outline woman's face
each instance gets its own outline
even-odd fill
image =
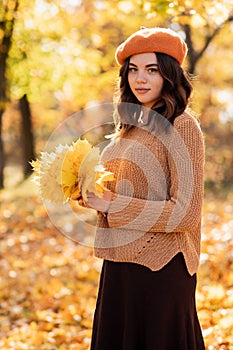
[[[155,53],[140,53],[142,54],[137,54],[130,57],[129,66],[128,79],[130,87],[133,93],[143,106],[150,108],[153,106],[156,101],[160,99],[163,82],[163,78],[159,72],[158,67],[157,58]]]

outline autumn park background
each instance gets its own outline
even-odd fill
[[[185,37],[189,47],[189,53],[184,66],[192,76],[195,89],[192,105],[193,110],[198,114],[206,143],[205,193],[203,216],[201,265],[198,276],[197,305],[207,349],[233,350],[233,141],[233,11],[232,0],[159,0],[151,1],[135,0],[131,1],[99,0],[0,0],[0,272],[0,349],[33,350],[79,350],[89,349],[92,321],[101,263],[92,257],[92,248],[75,242],[61,233],[51,221],[32,179],[29,161],[40,154],[52,132],[71,115],[99,103],[111,103],[118,71],[114,58],[115,47],[140,26],[169,26]],[[88,130],[90,120],[79,118]]]

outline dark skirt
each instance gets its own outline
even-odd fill
[[[196,281],[196,275],[190,276],[187,271],[183,256],[182,254],[177,254],[162,270],[153,272],[149,268],[133,263],[122,263],[118,262],[104,261],[100,281],[99,291],[94,318],[92,337],[91,350],[204,350],[205,348],[196,309],[195,299]]]

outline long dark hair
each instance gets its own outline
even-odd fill
[[[165,118],[172,124],[173,124],[176,117],[182,114],[188,105],[191,94],[193,89],[188,75],[183,70],[177,61],[172,57],[163,53],[156,53],[159,71],[163,79],[163,85],[160,100],[153,105],[151,109],[155,112],[157,112]],[[116,135],[120,136],[132,127],[132,123],[127,123],[127,119],[125,115],[127,109],[127,105],[130,104],[129,106],[142,105],[133,93],[129,85],[128,78],[129,64],[130,58],[128,58],[120,68],[118,87],[115,97],[115,101],[118,105],[118,111],[115,116],[115,121]],[[131,111],[132,107],[130,107]]]

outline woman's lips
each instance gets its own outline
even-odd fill
[[[136,88],[135,91],[136,89],[137,93],[142,94],[144,94],[148,92],[149,91],[150,91],[149,87],[148,89],[144,88]]]

